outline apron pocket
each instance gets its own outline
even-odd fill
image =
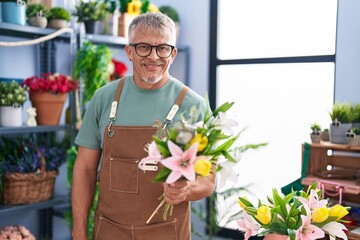
[[[121,224],[116,223],[104,217],[100,216],[99,218],[99,222],[97,230],[95,234],[95,239],[93,240],[111,240],[116,239],[123,240],[132,240],[133,238],[133,229],[129,226],[125,226]]]
[[[163,240],[161,239],[172,240],[177,240],[176,221],[176,219],[174,219],[169,222],[165,222],[161,223],[147,225],[141,226],[135,226],[133,227],[134,235],[134,240],[138,240],[151,239],[155,240],[156,239]]]
[[[110,157],[110,189],[111,191],[131,193],[138,193],[139,170],[138,167],[139,160],[137,159],[122,158],[116,157]]]

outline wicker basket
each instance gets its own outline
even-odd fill
[[[1,203],[6,204],[25,204],[34,203],[42,201],[49,199],[53,196],[55,180],[58,173],[57,171],[44,171],[43,169],[36,173],[12,173],[8,175],[3,175],[3,189],[1,193]]]

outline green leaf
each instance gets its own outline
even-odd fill
[[[230,102],[226,102],[224,103],[220,106],[214,110],[213,115],[214,116],[216,117],[217,116],[219,112],[225,112],[229,109],[231,108],[234,103],[235,102],[228,103]]]
[[[163,167],[159,172],[156,177],[155,176],[154,182],[165,182],[168,176],[171,172],[171,170],[165,167]]]

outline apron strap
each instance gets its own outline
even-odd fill
[[[124,82],[125,81],[125,77],[121,78],[123,79],[120,79],[118,87],[113,101],[111,107],[109,118],[108,133],[109,137],[112,137],[114,133],[114,132],[111,128],[116,119],[116,113],[118,104],[120,100],[120,95],[123,88]]]
[[[178,111],[183,99],[186,94],[188,90],[188,87],[184,85],[181,92],[180,93],[175,103],[172,107],[168,114],[164,120],[164,124],[163,129],[165,129],[169,123],[171,123],[173,119],[177,112]]]

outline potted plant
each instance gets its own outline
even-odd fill
[[[36,108],[36,120],[39,125],[58,125],[60,120],[61,115],[64,103],[67,97],[67,93],[71,91],[76,91],[79,82],[73,80],[70,76],[63,75],[59,74],[43,74],[39,77],[35,76],[25,79],[22,84],[25,87],[29,90],[29,94],[32,106]]]
[[[119,36],[126,37],[128,36],[128,28],[130,24],[134,18],[142,13],[151,12],[158,12],[159,10],[155,5],[151,3],[147,0],[119,0],[120,2],[120,7],[119,5],[120,13],[118,31]]]
[[[108,7],[106,3],[97,0],[93,1],[85,2],[80,0],[80,4],[75,7],[75,11],[71,14],[77,17],[77,21],[80,22],[84,22],[85,26],[85,29],[87,33],[94,33],[95,31],[95,26],[96,22],[97,22],[104,19],[108,14]]]
[[[180,21],[178,11],[177,13],[176,9],[171,6],[167,5],[164,5],[159,7],[159,11],[165,14],[174,21],[176,29],[176,39],[178,39],[179,33],[179,25]]]
[[[320,143],[321,139],[321,128],[319,124],[315,123],[314,122],[311,126],[312,133],[311,131],[310,135],[312,143]]]
[[[15,81],[9,82],[0,82],[0,126],[12,127],[17,126],[22,126],[22,105],[27,101],[27,96],[23,87]]]
[[[26,23],[26,8],[27,0],[0,0],[1,6],[1,11],[2,21],[14,24],[21,25],[25,25]]]
[[[356,104],[354,104],[351,106],[351,110],[349,116],[349,120],[352,124],[352,127],[360,128],[360,103]]]
[[[352,146],[356,146],[360,145],[360,128],[352,127],[346,133],[346,135],[347,143]]]
[[[44,4],[40,3],[33,3],[35,4],[31,4],[26,7],[26,15],[28,19],[29,24],[32,26],[36,26],[41,28],[45,28],[47,25],[47,15],[49,10],[48,9]]]
[[[321,140],[324,141],[329,141],[330,137],[329,139],[329,130],[330,129],[326,128],[321,132]]]
[[[14,138],[1,137],[0,140],[0,181],[2,187],[1,196],[1,202],[5,204],[16,204],[31,203],[49,199],[53,194],[55,179],[58,173],[58,169],[66,160],[66,151],[65,147],[53,140],[54,138],[43,140],[41,138],[35,139],[31,137],[27,138],[22,137]]]
[[[67,27],[68,23],[69,22],[71,18],[71,14],[65,9],[61,7],[54,7],[49,10],[48,17],[49,24],[48,25],[50,28],[59,29]]]
[[[329,133],[330,137],[330,143],[346,144],[346,140],[345,135],[346,131],[352,127],[352,125],[349,119],[350,114],[351,110],[352,107],[350,103],[335,103],[330,113],[330,117],[332,122],[330,125],[330,129]]]

